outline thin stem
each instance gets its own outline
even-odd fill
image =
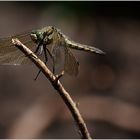
[[[79,128],[79,130],[81,133],[83,139],[91,139],[90,133],[89,133],[85,123],[77,107],[75,102],[74,102],[69,94],[64,88],[62,84],[60,82],[57,77],[53,75],[53,74],[41,60],[28,48],[24,45],[17,39],[12,39],[12,43],[26,55],[42,72],[49,80],[54,88],[58,91],[59,94],[62,98],[65,103],[69,109],[71,113]]]

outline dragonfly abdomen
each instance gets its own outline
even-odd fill
[[[101,54],[105,54],[106,53],[101,50],[95,47],[90,46],[77,43],[74,42],[69,40],[66,40],[66,43],[69,48],[74,49],[85,51],[90,52]]]

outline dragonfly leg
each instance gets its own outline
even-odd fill
[[[43,49],[45,58],[45,65],[47,63],[48,59],[46,49],[46,45],[43,45]]]
[[[55,56],[54,58],[48,49],[47,47],[46,49],[51,58],[53,62],[53,75],[55,72]]]
[[[37,80],[38,77],[41,72],[41,70],[39,70],[35,78],[33,79],[36,80]],[[47,63],[45,62],[44,62],[45,64]]]
[[[33,79],[36,80],[37,80],[38,77],[41,71],[42,70],[39,70],[35,78]]]
[[[48,49],[47,47],[46,49],[48,53],[51,58],[52,60],[53,58],[53,57],[49,50]]]
[[[39,44],[34,52],[36,55],[38,53],[40,46],[40,44]]]
[[[42,49],[44,49],[41,51],[44,51],[45,61],[44,63],[46,64],[48,60],[46,49],[46,46],[44,44]],[[39,71],[34,79],[35,80],[37,80],[38,77],[41,72],[41,70],[39,70]]]
[[[39,56],[40,55],[41,55],[43,51],[43,49],[42,42],[40,42],[37,47],[35,51],[34,52],[36,55],[38,52],[40,48]]]
[[[53,74],[55,74],[55,59],[56,58],[52,57],[53,65]]]

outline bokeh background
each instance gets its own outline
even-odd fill
[[[72,77],[65,74],[61,80],[62,83],[66,89],[71,95],[75,102],[79,103],[79,108],[90,132],[93,138],[140,138],[140,75],[139,77],[140,69],[140,2],[101,2],[97,1],[89,2],[47,2],[49,1],[39,2],[0,2],[0,37],[2,38],[24,32],[35,28],[39,28],[50,25],[57,27],[64,33],[74,40],[81,43],[98,47],[107,53],[105,56],[97,55],[90,53],[72,50],[74,54],[80,62],[80,71],[78,77]],[[0,66],[0,138],[80,138],[76,125],[69,111],[57,93],[42,73],[36,82],[33,80],[38,71],[34,64],[33,65],[21,66]]]

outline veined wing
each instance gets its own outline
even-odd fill
[[[12,65],[25,64],[30,62],[30,60],[16,47],[12,44],[12,38],[17,38],[23,43],[27,45],[31,50],[35,50],[35,45],[32,41],[30,37],[30,36],[29,32],[26,33],[10,37],[0,39],[0,64],[3,65]]]
[[[69,48],[65,47],[65,59],[64,68],[66,72],[70,75],[72,75],[77,76],[79,71],[79,63],[75,57],[72,53]]]
[[[70,49],[64,46],[56,46],[55,48],[54,46],[52,53],[54,69],[56,69],[56,66],[63,66],[66,73],[70,74],[68,75],[72,75],[76,76],[78,74],[79,70],[79,63],[75,57],[72,53]]]
[[[79,64],[78,62],[70,50],[70,49],[65,46],[65,42],[63,37],[62,37],[60,32],[58,33],[59,32],[54,32],[52,35],[53,41],[50,45],[51,51],[50,51],[54,60],[54,65],[57,64],[57,65],[63,62],[64,70],[70,75],[74,75],[75,77],[78,73],[78,68]],[[62,60],[63,59],[65,60]]]
[[[58,70],[58,66],[60,69],[64,63],[63,64],[64,58],[64,47],[62,45],[62,41],[60,36],[58,32],[54,31],[50,36],[50,39],[52,39],[52,41],[48,46],[47,44],[47,48],[50,52],[53,62],[53,69],[54,71]],[[57,70],[56,68],[57,66]]]

